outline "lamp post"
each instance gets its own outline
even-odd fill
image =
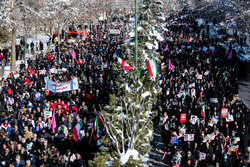
[[[136,62],[136,68],[138,68],[137,64],[138,66],[137,62],[138,64],[138,41],[137,26],[138,19],[137,14],[137,9],[138,7],[137,0],[135,0],[135,48]]]

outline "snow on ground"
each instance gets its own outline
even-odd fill
[[[133,149],[134,150],[128,149],[125,154],[124,152],[120,159],[121,165],[125,165],[128,161],[130,157],[130,156],[135,160],[139,160],[138,155],[139,157],[139,152],[138,151]]]
[[[43,43],[43,50],[44,48],[43,52],[45,53],[47,49],[47,42],[49,41],[49,37],[44,34],[34,34],[32,37],[27,39],[27,41],[29,44],[33,41],[34,43],[42,41]],[[6,78],[9,76],[10,70],[10,65],[12,64],[8,63],[7,62],[7,66],[4,67],[4,74],[1,78],[1,79]],[[27,54],[26,55],[26,61],[29,60],[33,60],[35,59],[35,55]],[[19,71],[20,64],[25,60],[17,60],[16,62],[17,70],[15,71]],[[16,41],[17,44],[20,44],[20,38],[17,38]],[[40,51],[38,51],[35,53],[40,53]],[[14,74],[16,73],[14,72],[13,72]],[[27,65],[27,62],[26,63]]]

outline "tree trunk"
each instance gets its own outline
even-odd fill
[[[58,34],[57,39],[58,49],[60,45],[60,34],[61,36],[60,30],[62,29],[58,28]]]
[[[24,63],[26,66],[26,52],[27,48],[26,47],[27,39],[27,35],[25,35],[24,38],[25,47],[24,52]]]
[[[53,38],[51,37],[49,41],[49,46],[48,44],[47,52],[50,52],[51,51],[52,41]]]
[[[11,69],[12,71],[16,71],[16,27],[13,27],[12,30],[12,40],[11,49],[12,47],[11,52]]]

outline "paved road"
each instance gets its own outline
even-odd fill
[[[152,142],[151,143],[152,148],[149,154],[150,157],[148,163],[149,163],[149,167],[168,167],[167,165],[163,163],[162,158],[162,157],[164,153],[163,149],[163,145],[161,136],[160,131],[161,133],[161,127],[159,126],[156,128],[154,128],[154,132],[153,133],[154,137]]]
[[[250,79],[246,80],[243,81],[242,79],[239,83],[239,97],[245,104],[249,109],[250,107]]]

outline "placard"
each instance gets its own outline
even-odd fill
[[[120,30],[118,29],[110,29],[109,33],[110,31],[110,34],[120,34]]]
[[[44,115],[46,119],[49,118],[53,117],[52,116],[52,111],[44,111]]]
[[[201,80],[203,76],[198,74],[197,75],[197,79],[200,80]]]
[[[194,125],[197,121],[197,116],[195,115],[191,115],[190,120],[190,122]]]
[[[226,122],[230,122],[234,121],[233,115],[228,115],[230,116],[226,117]]]
[[[199,153],[199,157],[201,160],[205,160],[206,158],[206,153],[200,152]]]
[[[210,98],[210,102],[213,103],[218,103],[218,99],[216,98]]]
[[[228,108],[222,108],[221,113],[222,118],[226,118],[228,113]]]
[[[187,114],[185,113],[181,113],[180,116],[180,121],[181,123],[185,123],[187,118]]]
[[[184,137],[184,141],[194,141],[194,134],[185,134]]]

